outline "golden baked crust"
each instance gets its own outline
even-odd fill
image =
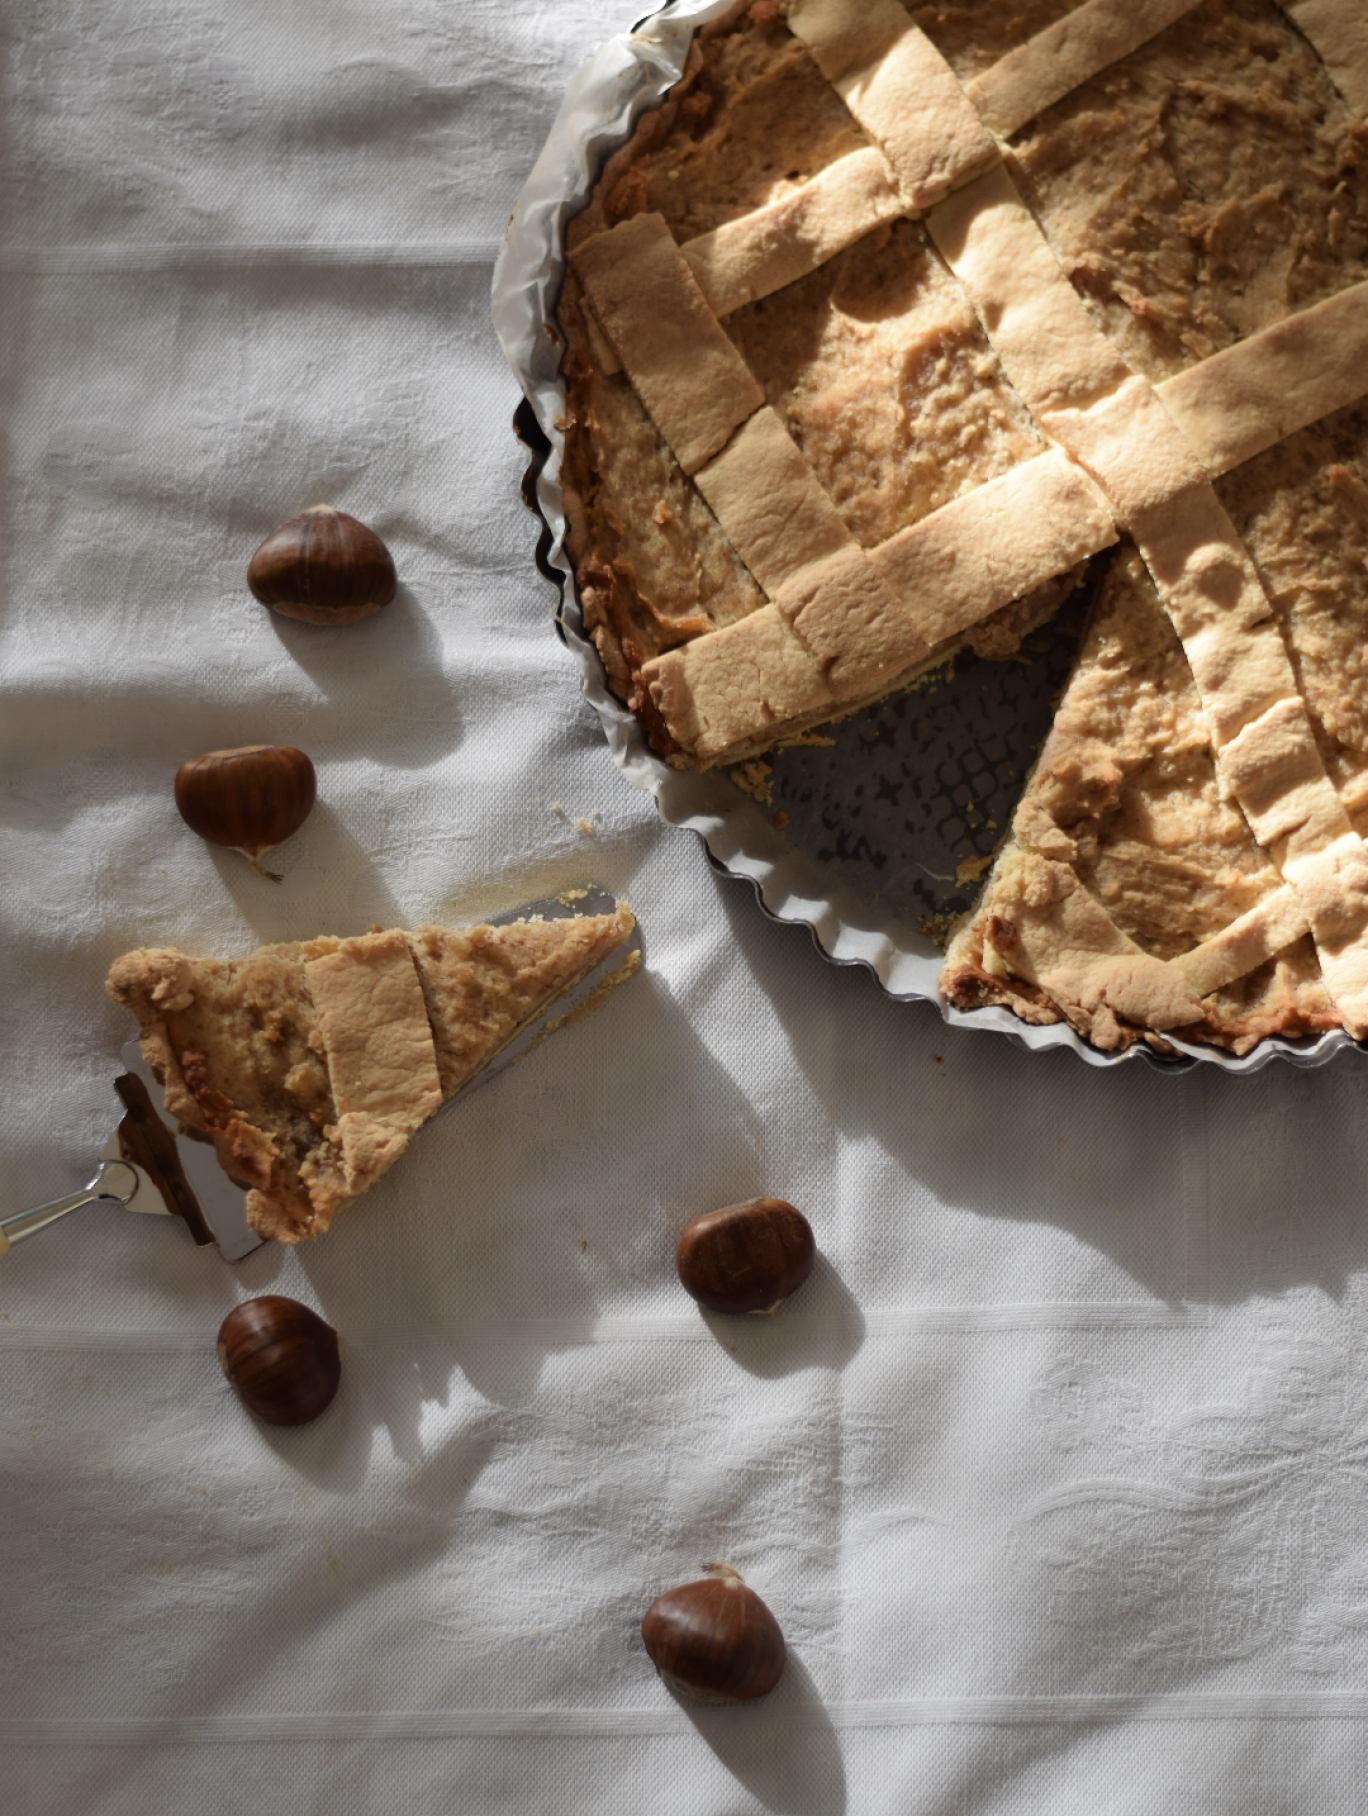
[[[751,0],[699,34],[680,85],[616,156],[567,238],[565,493],[585,619],[615,686],[672,764],[730,763],[902,685],[963,641],[1008,655],[1084,560],[1116,547],[1113,572],[1039,767],[979,906],[952,949],[944,982],[952,1002],[1006,1002],[1030,1020],[1067,1019],[1103,1048],[1182,1033],[1242,1050],[1268,1033],[1368,1032],[1368,670],[1368,510],[1368,33],[1355,0],[944,0]]]
[[[429,926],[266,947],[237,960],[193,959],[171,949],[141,949],[115,960],[105,987],[138,1017],[143,1055],[164,1086],[166,1109],[184,1128],[209,1137],[226,1172],[247,1190],[247,1219],[260,1234],[294,1244],[323,1232],[343,1203],[366,1189],[398,1158],[414,1132],[553,1001],[625,941],[634,923],[624,903],[613,914],[447,930]]]

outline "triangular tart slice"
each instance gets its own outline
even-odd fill
[[[266,946],[239,960],[195,959],[172,949],[140,949],[115,960],[105,987],[138,1017],[143,1056],[165,1086],[166,1109],[187,1130],[210,1139],[226,1172],[247,1190],[247,1219],[260,1234],[293,1244],[324,1232],[343,1203],[362,1192],[393,1164],[418,1128],[558,997],[623,943],[635,923],[624,903],[614,913],[449,930],[429,926]]]

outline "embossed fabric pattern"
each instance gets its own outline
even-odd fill
[[[575,67],[641,0],[386,0],[380,5],[33,0],[4,24],[0,209],[5,417],[0,756],[4,1212],[75,1189],[118,1116],[111,1082],[132,1023],[101,989],[110,960],[139,943],[226,956],[265,941],[471,919],[592,879],[629,898],[645,933],[645,971],[601,1007],[441,1116],[321,1243],[226,1265],[167,1220],[85,1211],[0,1258],[0,1803],[7,1816],[142,1816],[149,1810],[499,1816],[1289,1816],[1357,1816],[1368,1771],[1367,1073],[1357,1052],[1314,1074],[1273,1065],[1249,1078],[1093,1068],[947,1027],[773,923],[617,774],[553,627],[509,424],[518,397],[487,321],[491,267],[508,214]],[[718,1557],[735,1565],[774,1609],[791,1649],[780,1687],[748,1710],[682,1705],[658,1682],[637,1637],[649,1601]],[[251,550],[282,519],[324,498],[375,526],[396,555],[400,596],[364,624],[323,630],[267,615],[244,588]],[[813,1222],[821,1255],[812,1280],[774,1320],[703,1317],[674,1279],[674,1241],[697,1212],[766,1192],[792,1198]],[[187,832],[171,803],[175,766],[205,749],[295,742],[316,761],[320,803],[267,882]],[[237,1299],[268,1291],[315,1305],[341,1333],[342,1391],[315,1426],[271,1432],[238,1406],[213,1355],[218,1324]]]

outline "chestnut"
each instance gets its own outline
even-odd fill
[[[379,535],[358,520],[329,506],[317,506],[284,523],[262,542],[251,559],[247,575],[249,588],[258,600],[280,614],[315,624],[353,623],[374,613],[393,599],[398,585],[392,556]]]
[[[241,852],[259,874],[279,882],[280,876],[263,868],[260,858],[299,829],[307,818],[316,799],[316,774],[310,757],[296,747],[255,745],[205,753],[180,765],[173,784],[176,803],[183,819],[206,842]]]
[[[307,1306],[282,1295],[265,1295],[239,1303],[226,1317],[218,1333],[217,1354],[224,1373],[246,1408],[264,1421],[277,1426],[300,1426],[318,1417],[334,1399],[341,1378],[337,1332]]]
[[[663,1680],[676,1690],[707,1702],[753,1701],[769,1692],[782,1676],[787,1651],[781,1629],[767,1606],[730,1565],[716,1563],[704,1566],[711,1575],[667,1592],[653,1603],[642,1621],[642,1636],[647,1651]]]
[[[792,1204],[776,1198],[760,1198],[705,1214],[688,1225],[677,1244],[676,1263],[682,1285],[701,1305],[720,1313],[770,1313],[809,1277],[815,1257],[815,1243],[810,1224]]]

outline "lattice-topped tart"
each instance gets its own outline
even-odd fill
[[[584,618],[614,686],[671,765],[703,768],[745,760],[906,685],[965,643],[1002,658],[1056,608],[1089,562],[1111,564],[1053,726],[978,903],[950,943],[941,988],[961,1009],[1003,1003],[1028,1022],[1066,1021],[1105,1051],[1172,1034],[1245,1052],[1266,1035],[1368,1034],[1368,403],[1368,14],[1360,0],[929,0],[753,0],[701,29],[672,93],[607,163],[587,208],[570,224],[561,310],[567,409],[562,487]]]

